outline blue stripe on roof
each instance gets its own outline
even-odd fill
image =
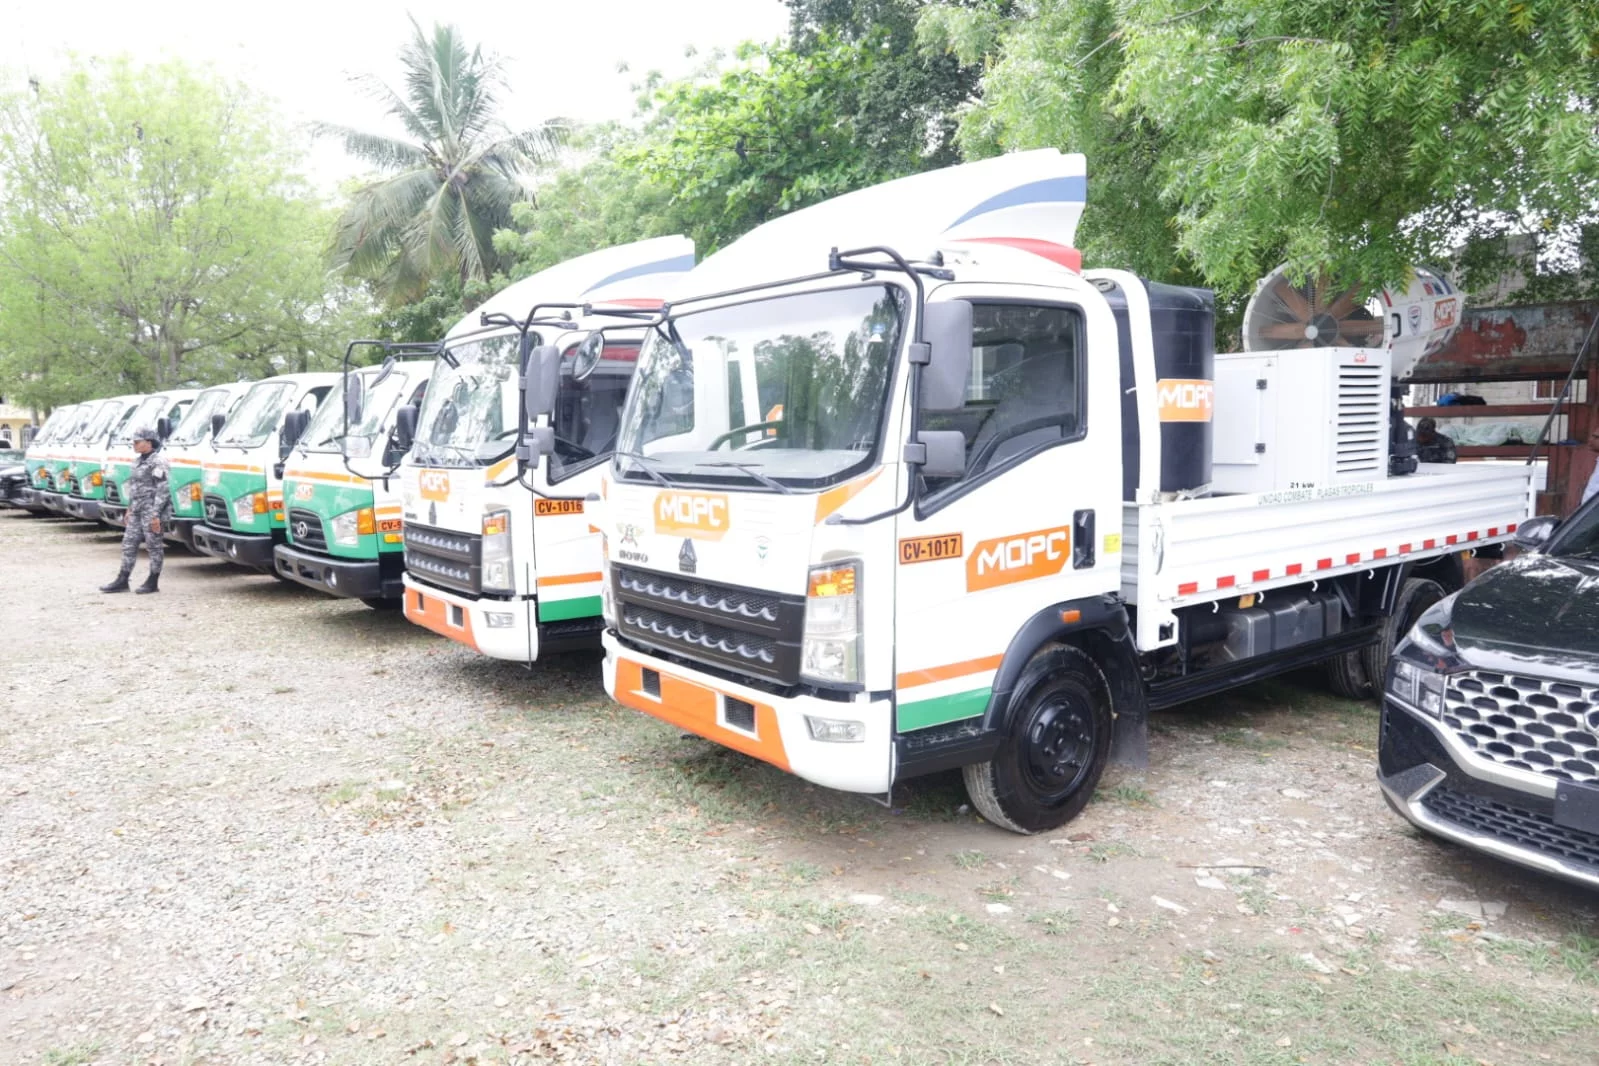
[[[679,273],[689,271],[694,265],[694,254],[692,254],[637,265],[618,272],[600,280],[586,289],[584,295],[609,284],[636,277],[664,273]]]
[[[1002,209],[1036,203],[1057,202],[1075,202],[1082,203],[1086,201],[1086,176],[1076,175],[1041,180],[1021,185],[994,196],[973,207],[946,228],[951,229],[975,217]]]

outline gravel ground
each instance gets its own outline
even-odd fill
[[[100,596],[115,567],[115,535],[88,526],[0,515],[5,670],[0,688],[0,1062],[49,1064],[657,1062],[1222,1063],[1592,1063],[1599,1030],[1599,899],[1416,835],[1385,808],[1372,779],[1375,709],[1328,698],[1310,680],[1269,683],[1156,720],[1151,771],[1112,774],[1084,816],[1056,834],[1024,839],[992,830],[966,810],[957,778],[937,777],[900,792],[892,809],[820,790],[606,702],[595,655],[563,657],[528,671],[483,659],[387,615],[205,560],[172,555],[159,597]]]

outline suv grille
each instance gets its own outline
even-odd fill
[[[203,509],[206,524],[218,529],[231,529],[231,516],[228,504],[220,495],[208,494],[203,497]]]
[[[1489,762],[1575,782],[1599,783],[1599,690],[1570,683],[1482,671],[1468,671],[1451,677],[1445,694],[1443,720],[1480,757]]]
[[[477,595],[481,592],[481,559],[482,539],[480,535],[419,526],[406,522],[403,527],[406,568],[417,578],[436,585]]]
[[[1422,801],[1423,806],[1435,815],[1451,824],[1515,844],[1544,854],[1599,870],[1599,836],[1554,824],[1551,817],[1542,813],[1440,786],[1427,794]]]
[[[288,532],[295,546],[308,550],[324,552],[328,549],[322,518],[313,511],[297,508],[290,510],[288,517]]]
[[[621,632],[642,643],[697,660],[714,662],[739,672],[790,685],[797,682],[805,603],[802,597],[783,597],[763,591],[714,584],[613,565],[613,580]]]

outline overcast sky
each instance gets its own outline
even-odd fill
[[[220,0],[24,1],[8,5],[0,38],[0,67],[12,89],[29,75],[47,77],[60,70],[70,52],[89,57],[127,53],[142,61],[173,57],[209,63],[275,97],[290,120],[322,120],[382,131],[382,114],[349,84],[350,73],[375,72],[392,84],[397,81],[397,54],[409,31],[407,11],[426,27],[434,21],[455,22],[470,40],[504,56],[512,88],[505,116],[515,126],[559,115],[585,120],[627,117],[632,111],[631,83],[653,68],[672,76],[686,74],[716,48],[728,49],[744,40],[774,40],[787,29],[787,9],[777,0],[602,0],[477,4],[414,0],[408,4],[369,0],[274,0],[245,4]],[[311,166],[324,183],[354,172],[332,144],[317,148]],[[698,59],[685,56],[690,47],[701,53]]]

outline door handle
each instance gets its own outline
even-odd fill
[[[1095,512],[1091,509],[1075,511],[1073,518],[1073,569],[1093,568],[1096,561],[1095,536]]]

